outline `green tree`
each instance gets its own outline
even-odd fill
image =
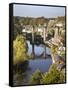
[[[29,84],[33,85],[40,84],[40,79],[41,81],[42,76],[41,72],[38,70],[36,70],[31,77],[29,81]]]
[[[16,39],[17,35],[22,34],[22,30],[23,26],[21,20],[20,22],[20,17],[13,17],[13,19],[14,27],[13,32],[14,36],[13,34],[14,38],[14,41]]]
[[[53,64],[50,68],[48,72],[47,72],[43,75],[41,80],[41,84],[51,84],[64,83],[64,73],[58,70],[56,64]]]
[[[50,49],[50,52],[53,54],[57,54],[58,48],[58,46],[54,45],[52,45]]]
[[[28,47],[25,39],[22,35],[18,35],[14,41],[13,42],[13,62],[14,64],[21,61],[27,60],[27,51]]]

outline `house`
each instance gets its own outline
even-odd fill
[[[31,25],[28,25],[24,26],[24,28],[22,30],[23,33],[31,33],[33,28],[32,27]]]

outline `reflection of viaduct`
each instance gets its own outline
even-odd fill
[[[34,41],[35,43],[34,38],[34,33],[35,29],[33,25],[32,34],[32,57],[34,58],[35,57],[34,54],[35,56],[34,51]],[[46,24],[43,31],[43,41],[47,40],[46,39],[46,35],[47,33],[46,32],[47,28]],[[44,45],[44,57],[46,57],[46,47]]]
[[[29,38],[32,44],[32,57],[35,58],[34,46],[36,41],[36,39],[39,43],[39,41],[43,41],[42,44],[46,42],[47,32],[48,34],[47,30],[47,28],[46,23],[43,27],[43,30],[42,28],[39,32],[44,34],[39,34],[39,36],[37,35],[36,37],[35,32],[36,32],[37,34],[38,30],[37,31],[34,25],[29,32],[29,30],[23,31],[25,30],[22,31],[24,35],[26,32],[27,34],[31,34],[31,38],[29,35],[26,35],[27,38]],[[55,31],[54,38],[57,38],[59,35],[59,30],[62,25],[60,24],[56,24]],[[44,51],[43,56],[46,57],[46,48],[44,44]],[[39,37],[40,35],[41,37],[42,38]],[[42,32],[40,31],[42,30]],[[39,39],[37,39],[37,38],[38,38]],[[41,44],[41,43],[40,42],[40,44]]]

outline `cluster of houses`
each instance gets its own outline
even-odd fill
[[[46,32],[45,27],[40,25],[38,26],[36,26],[33,28],[31,25],[25,25],[27,26],[23,26],[22,33],[32,33],[33,29],[35,30],[33,31],[37,34],[42,36],[40,37],[43,37],[45,31],[46,34]]]

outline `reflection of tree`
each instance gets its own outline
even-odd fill
[[[14,65],[14,72],[17,73],[24,73],[28,68],[28,63],[30,62],[27,61],[23,61],[25,62],[20,62]]]
[[[25,62],[21,62],[19,63],[14,65],[13,68],[13,79],[14,85],[20,85],[24,78],[25,72],[27,71],[29,62],[27,61],[23,61]]]

